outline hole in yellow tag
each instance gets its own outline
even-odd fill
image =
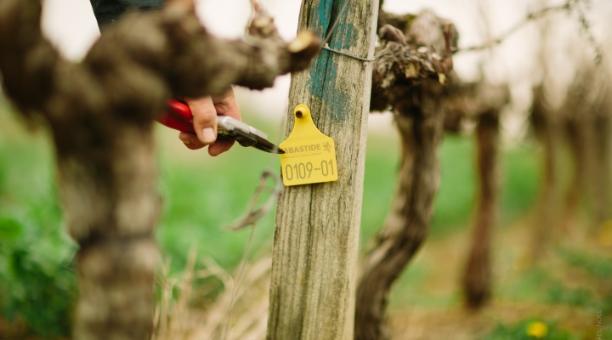
[[[314,124],[309,108],[303,104],[298,104],[294,110],[295,121],[293,129],[289,136],[284,142],[280,144],[280,148],[286,152],[280,156],[281,162],[281,171],[284,185],[289,186],[336,181],[338,178],[338,173],[334,143],[333,139],[320,132]]]

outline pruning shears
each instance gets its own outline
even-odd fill
[[[285,152],[269,141],[267,134],[247,124],[232,117],[226,116],[217,116],[217,138],[221,140],[234,140],[244,147],[252,147],[270,153],[282,154]],[[195,134],[192,121],[193,117],[191,110],[187,104],[183,102],[175,100],[169,100],[167,111],[158,116],[157,121],[166,126],[180,131]]]

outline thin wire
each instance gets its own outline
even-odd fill
[[[567,1],[567,2],[561,5],[552,7],[548,7],[536,12],[529,13],[528,15],[505,32],[500,36],[494,39],[485,42],[484,44],[471,46],[463,48],[459,48],[458,52],[479,51],[488,49],[493,46],[498,45],[515,32],[531,21],[536,20],[550,13],[555,12],[564,11],[568,11],[572,9],[571,5],[571,1]]]
[[[348,57],[356,59],[361,61],[368,62],[374,61],[377,59],[373,58],[371,59],[359,57],[351,54],[336,50],[330,48],[326,46],[323,46],[322,49],[328,51],[343,55]]]
[[[325,46],[328,42],[331,37],[332,34],[340,20],[341,17],[343,13],[347,7],[349,0],[345,0],[343,6],[338,14],[334,23],[328,33],[322,45],[323,46]]]
[[[362,61],[367,62],[375,61],[375,58],[370,59],[357,56],[344,52],[330,48],[328,45],[330,38],[346,9],[348,4],[349,4],[350,0],[345,0],[345,1],[340,11],[336,17],[335,21],[328,32],[326,37],[322,45],[322,49],[328,51],[336,53],[345,56]]]

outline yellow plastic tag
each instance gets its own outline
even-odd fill
[[[280,148],[286,152],[280,156],[283,182],[285,186],[291,186],[316,183],[330,182],[338,180],[338,173],[334,143],[333,139],[320,132],[314,124],[309,108],[303,104],[299,104],[294,110],[295,123],[292,132],[284,142],[280,144]]]

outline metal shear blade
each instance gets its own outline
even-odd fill
[[[217,120],[218,130],[218,138],[225,139],[234,139],[241,145],[245,147],[253,147],[260,150],[271,153],[283,154],[285,152],[272,143],[268,141],[268,136],[263,132],[238,120],[228,116],[219,116]]]

